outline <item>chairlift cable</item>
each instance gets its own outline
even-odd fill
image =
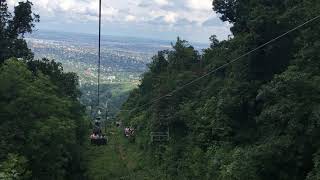
[[[101,0],[99,0],[99,38],[98,57],[98,77],[97,98],[97,105],[98,109],[97,114],[98,115],[96,120],[94,124],[95,127],[93,129],[93,134],[91,134],[90,139],[92,145],[106,145],[108,140],[107,141],[107,137],[103,134],[102,133],[101,129],[100,118],[101,112],[99,107],[100,105],[100,69],[101,51]]]
[[[276,41],[293,32],[314,21],[320,18],[320,15],[318,15],[293,28],[286,32],[276,37],[257,47],[247,52],[236,58],[229,61],[229,62],[222,65],[197,78],[185,84],[180,87],[175,89],[168,93],[164,95],[154,99],[151,101],[145,104],[139,106],[130,110],[122,110],[131,112],[129,114],[140,108],[154,103],[160,101],[160,100],[172,95],[177,92],[180,91],[190,85],[210,75],[236,62],[258,50]]]
[[[98,101],[97,104],[98,108],[100,104],[100,73],[101,57],[101,0],[99,0],[99,40],[98,55],[98,90],[96,91],[98,91],[97,95],[98,93],[97,97],[98,95],[97,100]]]

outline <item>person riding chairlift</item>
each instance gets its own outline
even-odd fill
[[[127,127],[126,126],[124,133],[125,131],[125,136],[128,137],[129,135],[130,129]]]
[[[134,136],[135,131],[134,128],[130,128],[129,131],[130,129],[130,135],[133,136]]]
[[[97,135],[93,133],[94,134],[91,134],[90,138],[93,139],[97,139],[98,137],[98,135]]]
[[[128,128],[128,127],[124,129],[124,133],[126,137],[134,136],[135,130],[134,132],[134,128]]]

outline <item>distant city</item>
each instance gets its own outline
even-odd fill
[[[119,108],[121,104],[126,98],[131,89],[135,88],[139,83],[142,74],[147,71],[147,64],[152,61],[152,57],[159,51],[171,48],[171,42],[167,41],[128,37],[102,36],[101,45],[101,83],[105,85],[102,91],[108,91],[114,95],[113,104]],[[36,59],[46,58],[53,59],[61,63],[66,72],[73,72],[78,73],[80,89],[82,92],[82,102],[86,105],[94,104],[94,100],[96,95],[97,75],[98,49],[98,35],[72,33],[56,32],[52,32],[40,31],[26,37],[28,45],[35,54]],[[204,44],[196,44],[195,47],[200,50],[206,47]]]
[[[62,63],[65,71],[74,72],[78,74],[80,81],[80,85],[85,84],[89,84],[94,85],[97,81],[97,74],[98,44],[97,37],[93,35],[83,34],[48,32],[37,32],[26,38],[29,46],[35,54],[35,58],[50,58]],[[149,64],[152,57],[157,51],[170,48],[170,42],[140,39],[136,38],[127,38],[107,36],[103,36],[102,40],[101,59],[101,82],[106,84],[113,83],[137,83],[141,74],[146,71],[148,62]]]
[[[79,76],[80,80],[80,84],[95,84],[97,80],[98,38],[96,35],[86,34],[40,31],[42,32],[36,32],[26,38],[29,46],[35,54],[35,58],[50,58],[62,63],[66,71],[76,72]],[[124,82],[138,83],[141,74],[147,70],[147,64],[151,62],[152,56],[156,54],[158,51],[171,48],[171,42],[167,41],[147,39],[128,37],[102,36],[101,63],[101,82],[106,84]],[[196,44],[196,47],[200,49],[205,48],[205,45],[201,44]]]

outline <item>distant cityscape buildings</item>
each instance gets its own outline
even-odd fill
[[[83,43],[77,43],[69,40],[67,41],[62,38],[61,39],[54,37],[55,40],[45,37],[38,38],[35,37],[26,38],[29,46],[35,53],[36,58],[49,57],[47,58],[54,59],[62,63],[65,71],[78,73],[79,79],[79,86],[86,84],[92,85],[96,84],[97,74],[97,66],[96,62],[97,58],[97,49],[93,44]],[[140,51],[136,51],[139,45],[134,43],[130,44],[118,43],[112,42],[112,46],[102,48],[101,75],[101,79],[102,83],[130,83],[137,84],[140,79],[140,74],[146,71],[146,64],[150,62],[154,51],[142,46]],[[159,44],[159,50],[162,48]]]

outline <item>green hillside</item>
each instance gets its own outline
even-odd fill
[[[319,179],[319,159],[320,145],[318,141],[319,135],[320,95],[320,63],[319,16],[320,2],[313,0],[291,1],[276,1],[254,0],[239,1],[231,0],[215,0],[213,4],[214,10],[221,14],[221,20],[232,23],[231,31],[233,35],[229,40],[219,41],[212,35],[211,46],[201,53],[197,51],[186,41],[179,39],[173,46],[173,50],[160,52],[153,59],[148,71],[144,76],[138,88],[132,91],[123,109],[132,110],[131,113],[122,112],[120,116],[127,124],[137,128],[139,141],[137,145],[151,159],[150,164],[159,167],[172,179],[220,179],[224,180],[235,179],[241,180],[256,179],[266,180],[275,179]],[[167,142],[152,143],[150,136],[152,132],[166,132],[168,127],[171,139]]]
[[[152,59],[139,84],[118,82],[106,83],[101,85],[100,105],[105,119],[105,112],[117,122],[123,122],[118,128],[113,122],[106,124],[104,133],[92,121],[92,116],[97,110],[97,88],[94,83],[82,84],[81,90],[77,73],[65,72],[61,64],[49,59],[37,60],[24,39],[25,34],[32,33],[40,17],[32,12],[33,4],[29,1],[18,2],[11,13],[6,0],[0,0],[0,179],[10,180],[39,179],[49,180],[72,179],[107,180],[111,179],[200,180],[320,180],[320,174],[320,29],[320,0],[213,0],[213,9],[224,23],[230,23],[232,33],[227,40],[219,41],[215,35],[210,36],[211,43],[209,47],[199,52],[187,41],[177,38],[171,49],[158,52]],[[105,138],[102,133],[107,134],[108,143],[102,147],[93,142],[94,138]],[[125,138],[124,127],[134,128],[133,138]],[[93,82],[93,76],[87,82]],[[111,105],[105,106],[106,100]]]

